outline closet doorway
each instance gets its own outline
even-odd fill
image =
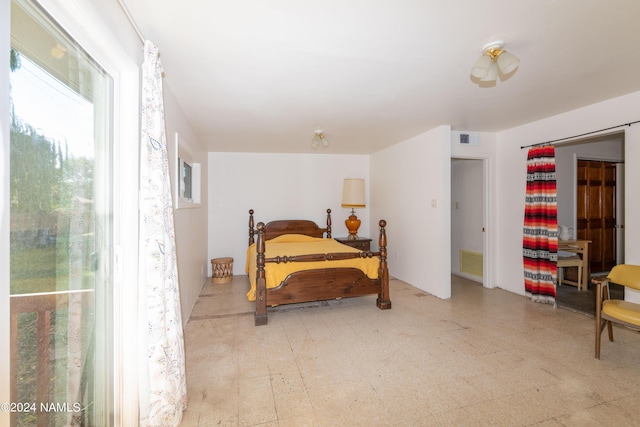
[[[489,216],[488,207],[488,159],[451,158],[451,273],[483,284],[487,288],[489,281],[489,255],[487,232],[487,224]]]

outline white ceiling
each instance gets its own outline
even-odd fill
[[[617,96],[640,90],[640,0],[331,0],[215,0],[209,1],[123,0],[142,34],[158,46],[165,71],[165,84],[176,97],[198,138],[206,144],[209,151],[369,154],[441,125],[451,125],[453,130],[493,132],[506,129]],[[482,45],[504,39],[505,48],[520,59],[520,68],[507,79],[487,88],[473,82],[469,71],[481,53]],[[331,145],[326,149],[312,150],[310,143],[316,128],[325,130]]]

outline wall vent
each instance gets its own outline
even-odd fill
[[[479,135],[475,134],[472,134],[463,133],[459,134],[459,140],[460,144],[471,145],[478,145],[479,143]]]
[[[483,254],[464,250],[460,250],[460,272],[469,274],[480,277],[483,277]]]

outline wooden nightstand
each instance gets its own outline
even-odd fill
[[[346,237],[342,238],[335,238],[335,240],[341,243],[363,251],[370,251],[370,243],[372,239],[360,237],[354,240],[350,240]]]

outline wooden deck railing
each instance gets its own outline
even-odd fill
[[[83,307],[93,301],[93,290],[76,290],[70,291],[15,295],[10,295],[11,319],[10,348],[11,387],[11,401],[19,404],[35,403],[37,426],[49,426],[49,413],[45,411],[40,411],[41,403],[53,402],[54,398],[50,394],[51,370],[51,314],[60,309],[67,309],[69,305],[69,296],[73,294],[83,294]],[[18,332],[18,316],[23,313],[36,313],[36,391],[35,402],[18,402],[18,344],[21,338]],[[17,413],[11,412],[11,425],[16,425]]]

